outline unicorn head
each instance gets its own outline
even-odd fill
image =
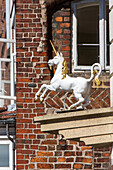
[[[57,66],[60,65],[62,72],[63,77],[61,78],[64,79],[65,78],[68,71],[67,63],[65,59],[66,58],[64,58],[62,53],[58,53],[57,51],[57,54],[54,58],[49,60],[48,63],[48,64],[51,70],[52,66],[57,65]]]
[[[62,53],[58,53],[57,51],[57,54],[54,58],[49,60],[48,63],[49,66],[52,66],[57,65],[63,62],[63,58],[61,54]]]
[[[55,65],[62,64],[62,75],[63,75],[62,79],[64,79],[65,78],[68,71],[67,63],[64,57],[63,58],[63,54],[61,52],[59,53],[57,52],[51,40],[50,41],[51,45],[56,55],[54,58],[48,61],[48,64],[51,70],[52,70],[52,66]]]

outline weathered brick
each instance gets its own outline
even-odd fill
[[[43,164],[39,163],[41,164],[37,164],[37,168],[44,169],[53,169],[53,164]]]
[[[37,152],[37,156],[53,156],[53,152],[49,152],[39,151]]]
[[[56,162],[58,160],[54,157],[50,157],[49,160],[49,162]]]
[[[102,153],[102,157],[109,157],[110,155],[110,153]]]
[[[41,144],[44,145],[52,145],[57,144],[57,141],[55,140],[45,140],[44,142],[43,140]]]
[[[88,170],[92,169],[92,165],[86,165],[85,164],[84,169],[90,169]]]
[[[26,129],[17,129],[17,133],[32,133],[32,130]]]
[[[17,159],[24,159],[24,155],[17,155]]]
[[[100,162],[105,162],[103,163],[108,162],[109,162],[109,158],[97,158],[97,161]]]
[[[60,157],[56,160],[59,162],[65,162],[65,157]]]
[[[17,160],[17,164],[28,164],[28,160]]]
[[[35,165],[33,164],[29,164],[29,168],[34,169],[35,167]]]
[[[56,17],[56,21],[58,22],[62,22],[63,21],[63,17],[59,16],[61,17]]]
[[[74,158],[66,158],[66,162],[74,162]]]
[[[47,162],[47,158],[33,158],[32,157],[31,162]]]
[[[48,147],[48,151],[54,151],[55,149],[55,145],[49,145]]]
[[[77,151],[76,154],[78,156],[82,156],[82,151]]]
[[[29,137],[29,139],[35,139],[36,137],[36,135],[32,134],[30,134]]]
[[[70,27],[70,23],[62,23],[60,24],[61,28]]]
[[[81,162],[88,163],[92,163],[92,158],[79,157],[77,157],[76,160],[76,162]]]
[[[39,146],[39,150],[46,151],[47,150],[47,146]]]
[[[55,154],[55,156],[62,156],[62,152],[60,151],[56,151]]]
[[[70,17],[64,17],[64,21],[70,21]]]
[[[62,29],[60,29],[56,31],[57,34],[61,34],[62,33]]]
[[[101,164],[99,163],[95,163],[94,166],[94,168],[101,168]]]
[[[62,169],[60,168],[64,169],[63,168],[71,169],[71,164],[55,164],[55,168],[58,169]]]
[[[98,152],[97,152],[93,154],[95,155],[93,156],[97,157],[101,157],[102,154]]]
[[[92,149],[92,146],[82,146],[81,148],[82,152],[84,150]]]
[[[18,169],[22,169],[23,170],[24,169],[24,165],[19,165],[17,164],[16,168]]]
[[[83,169],[83,165],[81,164],[74,164],[74,169]]]
[[[93,156],[93,152],[91,151],[86,151],[85,154],[87,156],[91,156],[92,157]]]
[[[75,152],[73,151],[65,151],[64,154],[64,156],[75,156]]]
[[[33,140],[33,144],[39,144],[40,142],[40,140]]]

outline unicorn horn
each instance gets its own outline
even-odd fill
[[[57,55],[57,52],[51,40],[50,41],[51,45],[56,55]]]

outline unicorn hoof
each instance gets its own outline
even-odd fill
[[[75,109],[79,110],[77,109],[83,109],[83,107],[82,106],[79,106]]]
[[[35,98],[35,102],[39,99]]]
[[[41,104],[44,100],[44,98],[40,99],[40,100]]]

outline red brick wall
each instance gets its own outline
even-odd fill
[[[65,8],[61,9],[54,13],[52,20],[52,37],[54,41],[54,46],[55,44],[56,49],[58,52],[62,52],[64,57],[65,57],[66,60],[68,65],[68,68],[70,68],[71,54],[71,27],[70,8],[64,9]],[[68,70],[69,72],[70,74],[70,70]]]
[[[40,125],[39,123],[34,123],[33,118],[36,116],[45,115],[45,109],[43,104],[39,102],[39,98],[37,102],[34,101],[35,95],[40,86],[44,83],[50,83],[50,71],[47,64],[48,59],[51,58],[51,52],[49,52],[50,47],[49,40],[48,36],[53,37],[54,43],[57,50],[62,51],[68,63],[68,66],[70,66],[70,42],[71,38],[70,33],[70,11],[67,3],[64,8],[59,9],[53,14],[52,23],[52,34],[51,31],[51,21],[47,20],[51,17],[47,15],[46,5],[45,1],[41,0],[16,0],[16,7],[17,45],[17,86],[16,90],[17,100],[17,122],[16,126],[17,148],[17,170],[31,169],[35,170],[40,169],[95,169],[95,170],[99,169],[103,170],[107,169],[110,165],[110,147],[94,148],[91,146],[85,146],[84,142],[78,142],[74,140],[61,140],[58,136],[54,134],[46,133],[41,132]]]

